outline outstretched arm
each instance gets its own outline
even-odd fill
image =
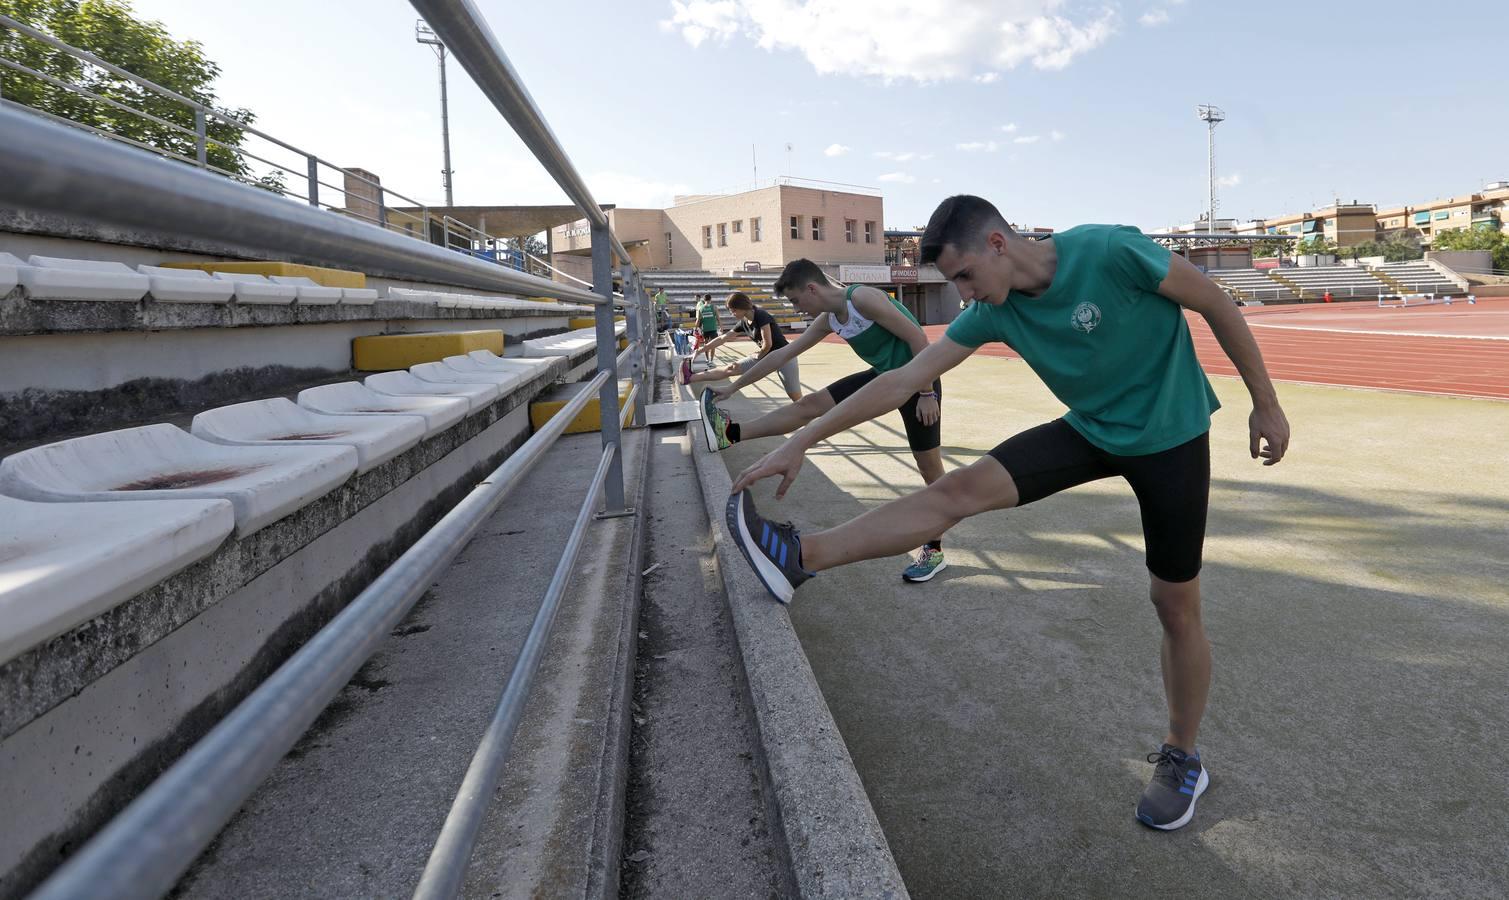
[[[974,351],[944,337],[933,344],[904,367],[884,373],[825,414],[792,435],[778,448],[745,470],[734,483],[733,491],[740,491],[760,480],[777,475],[782,477],[776,496],[782,497],[799,472],[806,450],[823,439],[896,409],[915,393],[929,389],[933,381],[968,357]]]
[[[875,288],[864,288],[854,292],[852,300],[857,310],[876,324],[905,341],[911,350],[914,358],[922,353],[930,344],[922,327],[906,315],[881,291]],[[938,399],[929,385],[921,389],[922,396],[917,404],[917,415],[922,423],[929,426],[936,422],[940,413]]]
[[[725,387],[713,390],[718,399],[724,399],[745,387],[756,382],[774,372],[820,341],[822,337],[829,333],[826,315],[822,315],[794,340],[786,345],[759,358],[758,362],[731,384]]]
[[[1261,457],[1264,465],[1274,465],[1284,457],[1290,441],[1290,428],[1254,337],[1238,307],[1222,289],[1181,256],[1173,255],[1170,259],[1168,274],[1158,288],[1160,295],[1200,314],[1207,322],[1226,355],[1230,358],[1246,384],[1253,401],[1253,410],[1249,418],[1250,452],[1253,459]]]

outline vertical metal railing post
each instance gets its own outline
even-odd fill
[[[311,206],[319,207],[318,159],[312,155],[307,157],[308,201]]]
[[[385,189],[379,184],[376,189],[377,207],[377,216],[379,226],[386,230],[388,225],[387,208],[385,198]]]
[[[635,416],[643,425],[646,421],[645,417],[650,393],[654,388],[655,378],[654,356],[656,343],[655,337],[657,325],[654,321],[652,312],[645,303],[645,295],[640,274],[636,272],[631,293],[626,290],[626,298],[638,312],[638,338],[641,342],[638,354],[641,383],[641,388],[637,395]]]
[[[610,373],[599,390],[601,439],[603,446],[618,445],[621,449],[618,398],[619,388],[616,361],[618,351],[615,333],[612,278],[612,249],[609,229],[606,222],[591,225],[591,247],[594,291],[604,298],[605,302],[595,307],[595,330],[598,370]],[[604,484],[605,517],[626,515],[633,512],[625,507],[622,453],[616,453]]]
[[[196,157],[197,163],[201,168],[207,167],[207,123],[205,113],[202,108],[195,108]]]

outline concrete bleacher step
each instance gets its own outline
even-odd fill
[[[149,279],[123,263],[70,259],[33,255],[23,267],[18,268],[18,280],[29,298],[40,300],[117,301],[126,302],[140,301],[146,294],[150,286]]]
[[[407,371],[393,371],[370,375],[363,382],[366,387],[380,394],[402,397],[414,396],[429,397],[459,397],[469,401],[471,412],[476,412],[493,402],[501,394],[497,384],[459,381],[438,381],[424,380]]]
[[[335,416],[342,415],[387,414],[416,416],[425,422],[425,438],[445,430],[463,419],[470,412],[471,404],[467,398],[410,396],[404,397],[379,393],[358,382],[353,381],[308,388],[298,394],[297,403],[312,412]]]
[[[194,416],[190,433],[199,438],[221,444],[254,446],[305,447],[350,446],[357,452],[357,472],[366,472],[417,444],[426,435],[426,424],[422,418],[405,414],[342,415],[338,416],[316,413],[285,398],[269,398],[209,410]]]
[[[366,336],[354,338],[352,342],[354,368],[361,371],[385,371],[407,369],[414,365],[438,361],[448,356],[464,354],[477,350],[489,350],[498,354],[503,353],[505,340],[502,330],[470,330],[451,332],[430,332]]]
[[[525,380],[525,375],[517,372],[489,371],[463,371],[442,361],[417,365],[410,369],[410,373],[420,380],[443,385],[452,384],[484,385],[493,389],[490,401],[506,394]]]
[[[150,297],[159,302],[180,302],[225,304],[231,301],[235,293],[235,284],[223,280],[213,278],[209,273],[198,270],[175,269],[144,265],[138,265],[137,272],[148,277]]]
[[[440,364],[466,377],[481,381],[490,381],[498,385],[503,394],[509,393],[532,377],[536,370],[525,368],[521,366],[486,365],[466,355],[446,357]]]
[[[229,261],[195,262],[180,261],[163,263],[164,267],[179,269],[195,269],[218,274],[254,274],[265,277],[301,277],[310,279],[315,284],[328,287],[361,289],[366,287],[366,277],[363,272],[279,261]]]
[[[297,297],[297,290],[294,286],[275,284],[263,275],[251,273],[218,272],[212,277],[231,282],[235,285],[235,297],[238,304],[291,306]]]
[[[523,356],[528,357],[574,356],[596,345],[595,328],[583,328],[561,334],[523,341]],[[623,323],[615,323],[615,334],[621,338],[626,333]]]
[[[351,446],[229,446],[200,439],[172,425],[158,424],[97,434],[32,448],[0,459],[0,494],[40,501],[130,501],[176,499],[226,499],[234,507],[237,536],[249,535],[337,488],[357,470],[357,452]]]
[[[223,499],[143,501],[131,504],[30,501],[0,495],[0,663],[7,662],[29,649],[94,617],[208,555],[234,530],[235,519],[231,503]]]

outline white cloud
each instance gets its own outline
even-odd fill
[[[1005,133],[1012,133],[1017,131],[1018,127],[1016,123],[1007,123],[999,127],[999,130]]]
[[[1242,175],[1238,172],[1230,175],[1217,177],[1216,181],[1217,185],[1223,187],[1235,187],[1242,183]]]
[[[957,143],[954,147],[958,150],[966,152],[996,152],[999,148],[997,142],[993,141],[972,141],[974,142]]]
[[[742,12],[735,0],[690,0],[686,2],[672,0],[672,19],[660,21],[661,30],[669,32],[679,31],[688,43],[696,48],[711,37],[725,43],[739,28]]]
[[[827,147],[824,151],[824,155],[828,157],[836,157],[844,155],[850,152],[851,148],[847,146],[835,143]]]
[[[907,162],[915,160],[923,161],[933,158],[935,154],[910,151],[901,152],[895,151],[876,151],[872,154],[877,158],[883,159],[895,162]]]
[[[1155,27],[1169,22],[1169,15],[1166,10],[1159,8],[1145,13],[1139,17],[1139,23],[1146,27]]]
[[[1055,129],[1050,132],[1050,137],[1052,141],[1056,142],[1064,140],[1066,135],[1062,132]]]
[[[1000,73],[993,71],[983,73],[973,76],[972,80],[981,84],[991,84],[997,82],[1000,78]]]
[[[1041,139],[1041,135],[1028,135],[1018,137],[1013,140],[1013,143],[1018,144],[1032,144],[1037,142]]]
[[[997,79],[999,71],[1027,64],[1040,69],[1062,69],[1078,56],[1103,44],[1117,29],[1118,16],[1113,8],[1059,15],[1065,0],[940,0],[920,16],[916,4],[886,0],[878,4],[869,0],[671,0],[671,17],[661,22],[662,29],[681,34],[694,48],[709,40],[726,42],[741,34],[763,50],[800,52],[819,74],[839,74],[930,82],[972,79],[987,84]]]
[[[878,176],[877,180],[883,182],[888,182],[910,184],[915,182],[916,178],[909,174],[902,172],[890,172]]]
[[[670,206],[675,195],[694,193],[689,184],[662,182],[633,175],[609,171],[591,173],[586,179],[596,199],[601,203],[613,203],[621,207],[640,208],[664,208]]]

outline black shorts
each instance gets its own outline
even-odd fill
[[[714,339],[719,336],[719,332],[717,328],[711,329],[702,329],[701,334],[705,341]]]
[[[914,452],[921,452],[938,448],[941,443],[941,380],[934,380],[933,391],[937,394],[940,410],[939,418],[931,425],[924,425],[917,416],[917,406],[920,395],[914,395],[898,409],[903,421],[910,449]],[[880,375],[877,370],[871,369],[850,375],[829,385],[825,390],[837,405]]]
[[[1093,445],[1062,418],[1015,435],[989,452],[1010,474],[1020,495],[1018,505],[1025,505],[1071,487],[1110,476],[1121,476],[1130,484],[1139,502],[1146,549],[1146,566],[1153,575],[1167,582],[1186,582],[1196,577],[1201,569],[1210,480],[1208,432],[1178,446],[1157,453],[1135,456],[1113,455]]]

